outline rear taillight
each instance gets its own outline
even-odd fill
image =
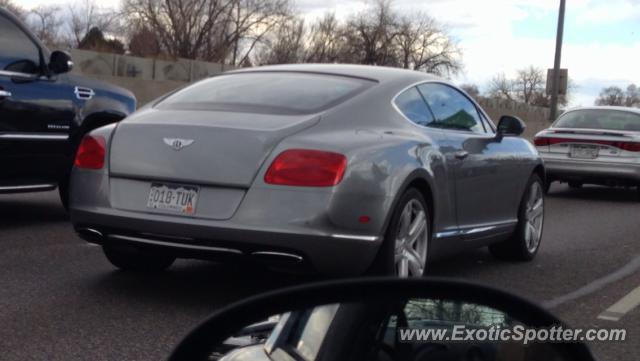
[[[74,163],[76,167],[88,169],[99,169],[103,168],[105,159],[105,153],[106,143],[104,137],[87,135],[82,140],[77,151]]]
[[[640,143],[634,142],[620,142],[619,148],[626,151],[636,152],[640,152]]]
[[[619,148],[619,149],[632,152],[640,152],[640,142],[615,141],[603,140],[591,139],[569,138],[555,138],[550,137],[546,138],[534,138],[534,143],[536,146],[551,145],[561,144],[565,143],[582,144],[590,144],[601,145]]]
[[[548,146],[549,144],[549,138],[541,137],[536,137],[535,136],[534,141],[535,146]]]
[[[347,161],[345,156],[338,153],[314,150],[300,149],[290,149],[279,154],[274,160],[265,174],[264,181],[269,184],[297,186],[320,187],[325,187],[337,185],[342,179],[346,169]]]

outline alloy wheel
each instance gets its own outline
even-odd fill
[[[427,214],[421,202],[415,199],[411,199],[405,206],[401,214],[395,239],[394,263],[395,267],[396,275],[400,277],[422,277],[426,265],[428,242],[428,223]]]
[[[537,249],[541,240],[544,216],[544,204],[543,189],[539,182],[535,182],[531,184],[528,199],[526,205],[526,212],[525,216],[526,218],[525,233],[524,237],[528,253],[534,253]]]

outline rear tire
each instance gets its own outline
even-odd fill
[[[539,249],[542,238],[542,234],[544,222],[544,185],[542,180],[535,174],[530,178],[521,201],[518,216],[518,223],[515,231],[511,238],[505,241],[488,246],[491,253],[496,258],[513,261],[530,261],[534,259]]]
[[[118,247],[103,245],[103,251],[107,259],[116,267],[122,270],[138,272],[158,272],[163,271],[170,267],[174,262],[176,258],[166,254],[147,252],[131,247]]]
[[[421,192],[414,188],[409,188],[402,196],[394,209],[383,241],[377,256],[369,273],[380,275],[392,275],[400,277],[422,277],[425,273],[428,257],[428,249],[430,238],[430,218],[428,206]]]

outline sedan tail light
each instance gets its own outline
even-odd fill
[[[76,167],[88,169],[100,169],[104,167],[106,143],[104,137],[87,135],[82,140],[77,151],[74,163]]]
[[[618,148],[622,150],[633,152],[640,152],[640,142],[620,141],[599,140],[595,139],[566,138],[547,137],[537,137],[533,139],[536,146],[543,146],[567,143],[589,144],[602,145],[614,147]]]
[[[549,138],[543,137],[535,137],[534,140],[534,145],[537,146],[546,146],[550,145],[549,142]]]
[[[338,153],[314,150],[300,149],[291,149],[282,152],[276,157],[265,174],[264,181],[269,184],[297,186],[320,187],[336,186],[342,179],[346,169],[347,161],[345,156]]]

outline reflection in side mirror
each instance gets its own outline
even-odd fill
[[[53,51],[50,57],[49,67],[50,71],[54,74],[60,74],[65,73],[71,71],[73,67],[73,63],[70,54],[66,52],[62,51]]]
[[[218,312],[197,328],[176,348],[169,360],[269,361],[274,360],[375,360],[384,361],[401,360],[432,361],[437,360],[526,361],[546,360],[550,361],[595,360],[586,346],[581,343],[538,338],[524,342],[513,333],[506,337],[504,331],[526,333],[568,327],[543,309],[517,297],[500,291],[468,283],[422,279],[360,279],[304,286],[271,293],[244,301]]]
[[[503,115],[500,119],[497,131],[498,135],[504,136],[511,135],[516,136],[520,136],[524,132],[526,128],[526,124],[522,120],[517,117],[508,115]]]

